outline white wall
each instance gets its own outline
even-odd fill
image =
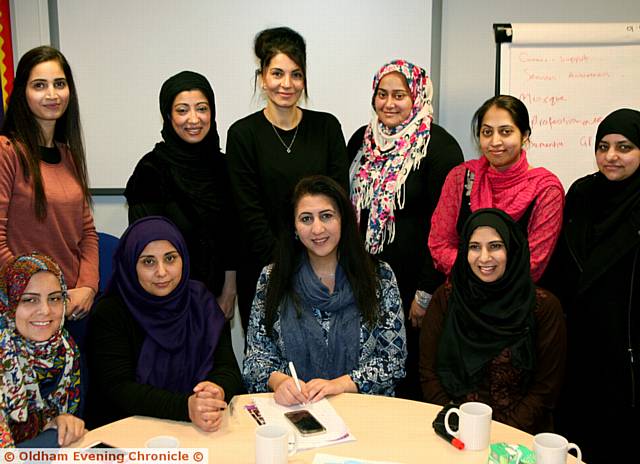
[[[439,121],[459,142],[467,159],[476,157],[476,150],[471,138],[470,122],[474,112],[484,101],[494,95],[495,69],[495,44],[492,27],[493,23],[536,22],[613,22],[640,21],[640,0],[561,0],[443,0],[440,100],[440,112]]]
[[[11,0],[10,3],[12,34],[12,39],[14,55],[14,65],[17,66],[17,61],[23,52],[40,45],[49,43],[50,37],[48,5],[47,0]]]
[[[386,0],[345,0],[303,1],[292,4],[290,0],[236,0],[232,2],[205,0],[83,0],[57,0],[57,17],[59,46],[71,63],[78,90],[87,151],[87,160],[90,182],[93,188],[123,188],[138,160],[158,141],[162,121],[158,107],[158,95],[162,82],[168,77],[184,69],[194,70],[208,77],[216,93],[216,120],[224,150],[227,129],[235,121],[263,107],[264,103],[253,96],[253,84],[257,63],[253,53],[253,40],[256,33],[267,27],[287,25],[302,33],[307,45],[309,102],[300,102],[309,108],[332,113],[339,119],[346,138],[370,118],[371,79],[374,73],[381,65],[394,58],[403,57],[422,66],[430,66],[431,16],[431,0],[403,0],[403,8],[391,8]],[[384,37],[379,37],[373,46],[371,32],[376,27],[384,28]]]
[[[106,232],[119,237],[126,228],[128,224],[127,215],[127,209],[124,196],[94,196],[94,220],[98,231]]]

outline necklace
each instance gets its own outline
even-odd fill
[[[325,273],[327,274],[321,273],[315,273],[321,278],[331,278],[335,277],[335,274],[333,273]]]
[[[322,273],[314,270],[314,272],[316,275],[320,280],[327,279],[334,279],[335,277],[335,273]]]
[[[289,154],[291,153],[291,149],[295,141],[299,127],[300,124],[297,125],[291,142],[288,146],[285,142],[284,142],[273,123],[271,123],[273,129],[277,137],[281,143],[284,147],[287,153]]]

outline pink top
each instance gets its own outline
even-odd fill
[[[431,230],[428,243],[430,251],[437,269],[449,275],[457,255],[459,238],[456,227],[464,188],[465,174],[467,169],[476,174],[471,192],[470,205],[472,212],[482,208],[497,208],[507,212],[516,222],[522,217],[531,203],[535,202],[528,224],[528,236],[531,258],[531,275],[534,282],[540,279],[549,261],[561,230],[564,201],[564,190],[558,178],[545,168],[531,168],[528,164],[525,151],[521,152],[520,160],[504,171],[498,171],[491,167],[484,155],[480,159],[467,161],[451,170],[444,183],[438,204],[432,216]]]
[[[57,164],[40,163],[43,184],[47,200],[47,215],[42,222],[35,218],[32,183],[26,180],[17,154],[11,142],[5,136],[0,136],[0,265],[4,265],[12,256],[37,251],[50,256],[60,265],[69,288],[89,287],[98,292],[99,270],[98,239],[89,205],[85,202],[81,188],[73,174],[75,169],[72,158],[65,146],[59,145],[61,156],[61,162]]]

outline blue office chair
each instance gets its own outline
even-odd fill
[[[88,316],[80,320],[72,321],[68,320],[65,324],[66,328],[77,344],[80,350],[81,357],[80,361],[81,373],[80,393],[81,397],[80,407],[76,414],[80,417],[83,417],[86,397],[89,384],[88,368],[85,351],[86,339],[91,313]],[[99,290],[93,305],[104,291],[112,273],[112,257],[119,242],[119,238],[104,232],[98,232],[99,246]]]
[[[99,287],[94,304],[105,289],[112,272],[112,257],[119,241],[119,238],[107,233],[102,232],[98,232],[99,256]],[[85,341],[89,317],[77,321],[69,320],[66,321],[65,326],[78,345],[82,353],[84,353]]]
[[[94,303],[104,291],[111,275],[112,269],[112,257],[119,241],[118,237],[102,232],[98,232],[99,246],[99,288]],[[84,351],[84,345],[89,316],[85,318],[77,321],[69,320],[66,321],[66,328],[73,337],[82,352]]]
[[[103,293],[112,273],[112,258],[119,241],[119,238],[110,234],[103,232],[98,232],[99,246],[99,293]]]

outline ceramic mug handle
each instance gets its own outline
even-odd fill
[[[582,462],[582,456],[580,448],[574,443],[568,443],[567,448],[567,452],[572,449],[574,449],[576,452],[577,460],[578,464],[581,464]]]
[[[459,433],[460,428],[459,427],[457,431],[452,430],[450,427],[449,422],[449,418],[452,413],[455,413],[460,419],[460,409],[458,408],[450,408],[446,413],[445,415],[444,422],[445,427],[448,433],[456,437],[458,437],[460,432]]]

